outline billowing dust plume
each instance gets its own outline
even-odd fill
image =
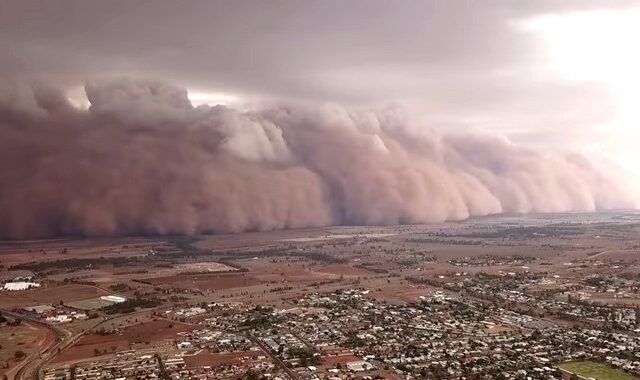
[[[594,163],[586,157],[539,152],[514,145],[503,138],[441,135],[412,124],[397,111],[365,112],[333,106],[311,107],[277,107],[244,113],[221,106],[192,106],[185,90],[154,81],[118,80],[86,85],[86,92],[91,105],[88,110],[72,107],[61,92],[48,87],[16,84],[3,86],[0,90],[0,237],[17,239],[67,235],[153,234],[250,231],[341,224],[383,225],[461,220],[474,215],[501,213],[552,212],[639,207],[639,197],[629,179],[613,168]]]

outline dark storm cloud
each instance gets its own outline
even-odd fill
[[[609,166],[594,163],[584,157],[543,153],[512,145],[506,139],[468,135],[439,135],[409,121],[403,114],[393,110],[370,112],[337,107],[278,107],[243,113],[226,107],[192,106],[185,90],[160,82],[124,79],[90,84],[85,88],[92,107],[85,111],[72,107],[61,93],[48,86],[5,85],[0,90],[0,238],[32,238],[68,234],[101,235],[136,233],[173,233],[232,232],[341,224],[386,224],[440,222],[496,213],[552,212],[637,207],[640,202],[629,179]]]
[[[614,108],[605,89],[594,83],[568,82],[540,75],[540,47],[530,35],[514,27],[514,22],[542,14],[610,7],[610,1],[305,1],[103,1],[5,1],[0,3],[0,82],[0,130],[0,236],[15,238],[75,233],[91,235],[146,232],[159,233],[262,230],[343,223],[374,224],[434,222],[502,212],[589,210],[639,205],[632,181],[611,167],[584,156],[556,153],[515,145],[499,134],[510,135],[544,147],[570,146],[592,136],[589,128],[610,118]],[[238,96],[250,111],[222,107],[192,106],[185,91],[166,82],[205,92],[221,92]],[[67,98],[69,90],[84,84],[91,106],[88,110],[72,107]],[[388,104],[401,104],[412,116],[387,109]],[[627,7],[635,2],[616,2],[616,7]],[[359,107],[386,111],[358,111]],[[152,82],[141,78],[163,78]]]

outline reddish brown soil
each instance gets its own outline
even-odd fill
[[[357,361],[362,360],[356,356],[352,353],[345,353],[343,354],[333,355],[329,355],[322,358],[322,365],[329,367],[335,367],[335,365],[339,363],[342,365],[344,365],[349,362]]]
[[[165,320],[156,320],[142,323],[125,328],[116,333],[104,335],[98,334],[91,334],[82,338],[56,358],[55,362],[63,362],[89,358],[95,356],[95,350],[105,353],[115,352],[129,349],[132,344],[151,344],[170,339],[174,339],[179,332],[191,331],[198,326]]]
[[[52,331],[38,324],[32,323],[28,321],[24,321],[18,326],[3,326],[0,330],[0,344],[4,347],[0,351],[0,377],[6,374],[9,379],[13,378],[13,374],[18,368],[20,363],[27,358],[31,358],[39,352],[51,346],[55,343],[56,336]],[[25,359],[21,360],[17,360],[13,359],[13,353],[18,350],[23,351],[26,355]],[[5,364],[9,366],[4,367]]]
[[[248,351],[240,352],[218,353],[209,353],[204,351],[192,356],[185,356],[184,359],[188,368],[196,368],[204,366],[214,366],[224,364],[237,364],[245,362],[248,360],[255,360],[260,356],[268,356],[262,351]]]
[[[145,281],[154,284],[166,284],[175,287],[190,289],[211,290],[218,290],[252,286],[262,284],[257,278],[243,274],[195,274],[191,275],[180,275],[145,279]]]
[[[201,236],[199,241],[194,246],[205,249],[225,249],[247,247],[254,247],[267,245],[280,242],[281,240],[295,238],[321,236],[325,235],[329,232],[321,227],[314,229],[297,229],[276,231],[260,232],[254,232],[238,234],[225,234]]]
[[[44,286],[39,288],[22,291],[4,291],[0,292],[0,307],[7,308],[12,308],[22,306],[57,303],[61,300],[65,302],[74,301],[98,297],[107,293],[93,286],[74,284],[60,286]]]
[[[640,250],[634,249],[628,250],[607,250],[591,256],[589,258],[593,259],[606,260],[636,261],[640,261]]]
[[[371,272],[363,269],[358,268],[343,264],[332,264],[312,268],[312,271],[322,273],[347,276],[364,276],[371,275]]]
[[[141,238],[96,238],[94,239],[60,239],[24,241],[0,244],[0,261],[6,267],[29,262],[40,262],[75,258],[98,257],[119,257],[147,255],[150,246],[157,246],[164,243],[162,240]],[[66,247],[66,253],[62,252]]]
[[[256,274],[254,276],[259,279],[266,282],[279,283],[289,282],[302,283],[310,281],[319,281],[339,277],[326,273],[318,273],[307,270],[309,269],[297,268],[290,268],[286,267],[281,271],[275,271]]]

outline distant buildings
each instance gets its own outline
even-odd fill
[[[7,281],[2,287],[3,290],[8,291],[20,291],[27,290],[33,288],[37,288],[41,286],[40,283],[36,282],[32,276],[19,276]]]

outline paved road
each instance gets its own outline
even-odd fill
[[[3,315],[22,320],[35,325],[41,326],[53,332],[56,338],[54,342],[47,347],[43,347],[37,352],[31,355],[24,360],[17,369],[12,379],[21,379],[30,378],[31,371],[33,368],[34,363],[44,356],[49,354],[56,346],[62,342],[69,333],[55,326],[50,325],[41,321],[41,320],[7,310],[0,310]]]
[[[74,343],[87,332],[108,320],[107,318],[100,319],[96,324],[86,329],[86,332],[80,332],[74,335],[72,333],[57,326],[46,323],[37,318],[33,318],[26,315],[16,313],[6,310],[0,310],[1,314],[15,318],[19,318],[25,321],[45,327],[54,333],[56,337],[55,342],[48,347],[41,348],[41,350],[27,358],[20,366],[12,379],[19,380],[38,380],[40,370],[44,364],[50,360],[61,351]]]
[[[8,311],[0,310],[2,314],[36,323],[50,329],[56,333],[56,343],[45,349],[41,350],[39,354],[33,356],[24,362],[14,377],[15,380],[39,380],[39,375],[42,368],[46,363],[50,361],[59,353],[73,344],[83,336],[89,333],[102,324],[114,319],[125,316],[127,317],[138,314],[143,314],[148,312],[152,309],[145,309],[124,315],[117,315],[99,318],[95,324],[86,328],[85,330],[74,335],[69,331],[62,329],[57,326],[48,324],[38,319],[29,317]]]
[[[248,334],[249,339],[250,339],[262,349],[265,353],[271,357],[275,364],[281,367],[289,377],[293,380],[297,380],[299,379],[298,375],[283,362],[278,355],[274,353],[261,342],[258,338]]]

